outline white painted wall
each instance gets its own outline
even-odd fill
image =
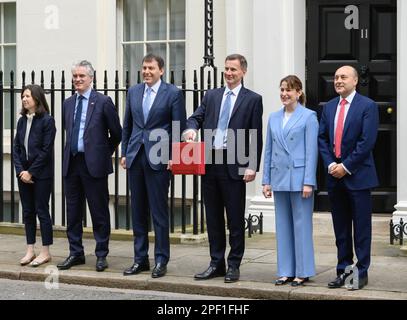
[[[291,0],[280,1],[256,0],[253,10],[253,75],[253,88],[262,95],[264,108],[263,117],[263,137],[266,137],[267,121],[270,113],[278,110],[281,106],[279,96],[279,83],[282,78],[290,74],[296,74],[305,84],[305,20],[306,14],[305,1]],[[257,214],[262,211],[265,216],[264,221],[265,231],[274,231],[274,204],[272,199],[265,199],[262,194],[262,184],[263,160],[261,170],[255,182],[255,186],[251,193],[252,197],[249,211]]]
[[[407,53],[407,19],[405,18],[407,15],[407,2],[399,0],[397,2],[397,41],[398,45],[397,52],[397,59],[398,65],[397,76],[398,74],[397,83],[397,104],[398,108],[397,113],[397,203],[395,206],[396,210],[393,215],[393,220],[395,223],[399,223],[402,217],[405,223],[407,220],[407,167],[405,164],[405,160],[407,157],[407,150],[405,140],[407,137],[407,126],[405,125],[407,120],[407,111],[404,105],[407,100],[407,93],[405,89],[407,85],[407,82],[404,76],[407,71],[407,63],[405,60]]]

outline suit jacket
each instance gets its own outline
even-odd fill
[[[263,110],[262,97],[258,94],[244,87],[242,87],[236,100],[228,126],[228,128],[234,132],[236,139],[227,139],[227,150],[234,150],[235,162],[228,165],[228,172],[231,178],[237,180],[241,180],[245,168],[249,168],[255,171],[259,171],[263,143],[262,140],[262,116]],[[206,148],[212,148],[214,136],[209,134],[205,134],[205,130],[212,132],[217,128],[220,110],[225,88],[217,88],[219,89],[208,90],[204,97],[200,106],[187,121],[187,128],[197,130],[204,128],[204,140],[206,144]],[[238,151],[244,144],[244,156],[255,155],[257,156],[255,163],[240,161],[241,156],[238,156]],[[242,141],[238,141],[239,129],[244,131]],[[256,139],[257,143],[250,143],[251,137]],[[252,129],[252,132],[248,131]]]
[[[148,120],[144,122],[143,108],[142,108],[145,85],[144,83],[133,86],[128,91],[125,116],[123,125],[122,148],[122,157],[126,157],[126,165],[129,169],[132,163],[144,143],[146,155],[157,155],[155,158],[147,156],[149,164],[153,170],[166,170],[168,161],[171,156],[171,143],[180,140],[181,132],[185,129],[186,113],[183,92],[175,86],[162,81],[148,115]]]
[[[54,160],[53,155],[55,135],[56,135],[55,120],[47,113],[40,115],[35,115],[32,122],[28,140],[29,157],[27,161],[27,150],[25,149],[24,142],[27,125],[27,118],[24,114],[18,121],[16,135],[14,140],[13,153],[15,167],[17,176],[23,171],[28,170],[35,179],[48,179],[54,177]]]
[[[379,120],[378,106],[375,102],[366,97],[356,93],[348,112],[344,125],[341,147],[341,156],[343,165],[350,171],[351,175],[346,175],[343,179],[347,188],[351,190],[361,190],[370,189],[378,185],[378,181],[372,151],[375,145],[378,130]],[[339,103],[339,96],[330,101],[324,106],[320,123],[319,136],[319,146],[320,152],[326,170],[331,163],[336,161],[334,151],[334,122],[337,106]],[[339,180],[328,174],[327,187],[331,190]]]
[[[266,144],[264,159],[263,185],[271,185],[273,191],[288,191],[297,192],[302,191],[304,185],[308,185],[316,187],[316,170],[318,158],[318,121],[315,112],[308,109],[299,104],[284,128],[282,127],[284,115],[284,108],[271,114],[268,121]]]
[[[120,142],[122,129],[120,123],[116,109],[110,97],[104,95],[93,90],[92,91],[89,99],[83,138],[84,146],[84,154],[87,167],[91,177],[98,178],[106,177],[113,172],[112,155]],[[63,170],[63,175],[67,177],[71,155],[71,138],[74,120],[74,113],[77,93],[64,101],[63,106],[63,119],[66,132],[66,144],[64,149]]]

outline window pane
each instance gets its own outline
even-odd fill
[[[4,42],[7,43],[15,43],[16,41],[16,7],[15,3],[5,3],[4,6]]]
[[[169,64],[170,71],[174,71],[175,80],[175,84],[179,87],[182,83],[182,71],[185,70],[185,43],[173,43],[171,44],[170,45],[170,66]]]
[[[10,72],[14,70],[14,81],[15,83],[16,76],[15,71],[16,73],[16,47],[14,46],[5,46],[4,49],[4,77],[5,81],[4,83],[6,86],[10,85]]]
[[[164,59],[165,65],[169,64],[168,63],[168,61],[166,61],[166,44],[164,43],[156,43],[152,44],[146,44],[146,50],[147,54],[150,53],[160,56]],[[164,72],[163,78],[164,80],[166,79],[166,75]]]
[[[123,9],[124,17],[124,41],[143,41],[144,15],[144,0],[124,0],[124,5]]]
[[[170,39],[172,40],[185,39],[185,0],[171,0],[170,3]]]
[[[124,51],[123,49],[124,59],[123,67],[124,69],[124,77],[123,81],[126,82],[126,71],[129,71],[130,85],[133,85],[137,83],[137,71],[139,71],[141,67],[141,62],[143,58],[143,44],[133,44],[131,45],[124,45]]]
[[[167,0],[148,0],[147,3],[147,40],[166,40],[166,35],[166,6]]]
[[[0,36],[2,33],[3,23],[2,16],[0,13]],[[3,42],[3,39],[0,38],[0,43]],[[0,8],[1,10],[1,6],[0,4]],[[1,59],[0,61],[1,63]]]

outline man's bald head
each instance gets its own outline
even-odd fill
[[[343,98],[345,98],[349,96],[352,92],[356,90],[356,88],[358,81],[358,73],[356,69],[354,67],[350,66],[342,66],[336,71],[334,80],[334,84],[336,92]]]

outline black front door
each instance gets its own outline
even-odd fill
[[[387,212],[393,212],[396,201],[397,182],[396,161],[396,125],[397,109],[396,100],[397,92],[396,57],[397,43],[396,0],[307,0],[307,41],[306,58],[307,72],[306,87],[308,107],[314,109],[320,114],[325,103],[336,96],[333,84],[333,77],[336,69],[344,65],[354,66],[359,72],[359,79],[358,92],[371,98],[379,104],[380,122],[378,137],[374,152],[375,161],[380,182],[380,186],[373,191],[373,211],[378,213]],[[316,196],[315,209],[319,211],[329,211],[329,204],[326,191],[325,173],[320,161],[318,169],[318,182],[319,190]]]

